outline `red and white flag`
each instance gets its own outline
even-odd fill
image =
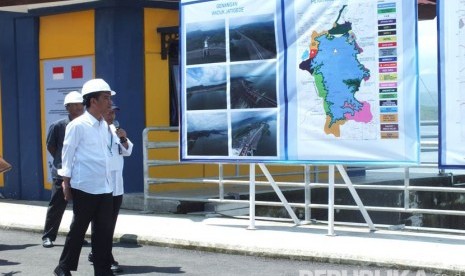
[[[64,78],[64,67],[54,67],[52,68],[53,80],[63,80]]]

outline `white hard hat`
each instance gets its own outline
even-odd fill
[[[105,91],[110,92],[112,96],[116,94],[114,91],[112,91],[110,87],[107,82],[106,82],[102,79],[93,79],[88,81],[83,85],[81,93],[83,97],[84,96],[91,93]]]
[[[83,103],[83,98],[81,94],[77,91],[71,91],[73,92],[69,92],[65,97],[64,102],[64,106],[65,106],[71,103]]]

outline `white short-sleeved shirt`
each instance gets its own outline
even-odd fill
[[[123,178],[124,156],[130,156],[132,152],[133,147],[133,143],[128,139],[128,146],[127,150],[123,145],[120,144],[120,140],[116,134],[116,128],[112,123],[109,127],[110,131],[110,135],[112,135],[110,139],[112,145],[110,150],[108,151],[110,163],[110,167],[112,183],[113,187],[113,196],[118,196],[124,194],[124,187]]]
[[[67,126],[63,144],[62,157],[62,167],[58,172],[59,175],[71,178],[70,183],[71,187],[92,194],[99,194],[110,193],[114,190],[111,183],[110,164],[109,158],[107,153],[109,143],[108,126],[104,119],[98,120],[86,111],[85,113],[72,121]]]

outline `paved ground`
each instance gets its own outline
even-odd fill
[[[113,254],[123,270],[116,275],[166,275],[179,274],[189,276],[312,276],[320,275],[345,276],[357,275],[363,276],[438,276],[433,273],[429,273],[425,271],[408,271],[366,266],[339,264],[332,264],[293,260],[218,253],[184,249],[125,243],[113,243]],[[41,234],[28,231],[0,230],[0,275],[8,276],[39,275],[49,275],[58,262],[59,257],[63,249],[64,236],[59,236],[53,248],[43,248],[40,240]],[[90,245],[85,245],[82,250],[77,271],[72,273],[73,276],[88,276],[94,274],[93,267],[87,259],[87,255],[90,251]]]
[[[337,236],[327,236],[327,224],[294,225],[288,222],[264,221],[256,221],[257,230],[247,230],[249,220],[223,217],[210,217],[197,215],[143,214],[137,211],[123,210],[120,215],[115,233],[115,239],[124,242],[136,242],[140,244],[157,245],[261,256],[350,264],[377,265],[402,269],[424,269],[453,275],[458,272],[465,272],[464,254],[465,250],[465,236],[459,235],[405,231],[394,231],[383,229],[373,232],[364,227],[335,226]],[[37,232],[42,231],[46,208],[43,203],[37,205],[32,202],[8,200],[2,199],[0,203],[0,227],[6,229],[19,229]],[[63,235],[67,233],[72,215],[71,211],[66,211],[60,231]]]

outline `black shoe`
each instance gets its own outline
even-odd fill
[[[54,275],[57,276],[72,276],[69,270],[65,270],[59,266],[57,266],[54,270]]]
[[[123,270],[119,265],[119,263],[115,261],[111,264],[111,271],[115,273],[122,272]]]
[[[85,245],[89,245],[90,244],[89,241],[88,241],[84,239],[82,244]]]
[[[93,254],[91,251],[88,256],[88,261],[93,263]]]
[[[43,242],[42,244],[44,248],[50,248],[54,246],[54,245],[51,239],[49,238],[45,238],[42,240]]]
[[[115,276],[115,274],[109,269],[102,270],[101,268],[99,269],[94,267],[94,275],[105,276]]]

